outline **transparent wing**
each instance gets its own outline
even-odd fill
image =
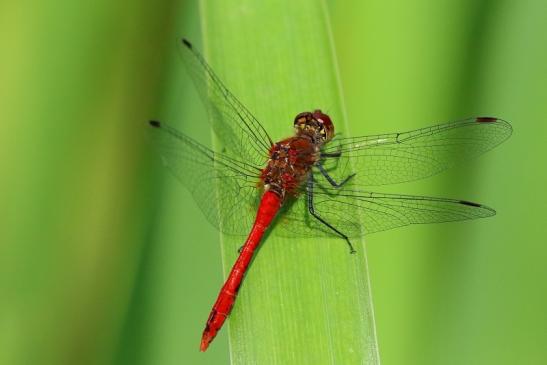
[[[223,154],[216,153],[175,129],[162,123],[150,121],[152,137],[162,157],[163,162],[170,170],[192,194],[199,207],[209,221],[223,233],[237,235],[247,235],[252,227],[260,196],[258,186],[260,169],[252,164],[240,161]]]
[[[203,102],[207,109],[214,132],[222,143],[228,154],[258,165],[263,165],[268,157],[268,151],[273,143],[267,132],[261,124],[227,88],[198,51],[187,40],[183,39],[180,48],[182,58]]]
[[[507,139],[512,133],[511,125],[507,122],[496,118],[484,117],[467,119],[401,133],[396,133],[349,138],[336,139],[322,150],[324,154],[340,154],[339,157],[324,158],[323,163],[328,172],[336,179],[342,180],[351,173],[357,173],[350,183],[358,186],[363,185],[367,186],[400,183],[424,178],[438,173],[454,165],[478,156],[493,148]]]
[[[421,196],[390,194],[384,194],[346,188],[335,189],[320,182],[314,185],[313,194],[314,211],[333,226],[351,238],[413,224],[437,223],[482,218],[495,215],[495,210],[486,206],[462,200]],[[302,191],[301,196],[291,201],[284,213],[279,219],[275,228],[281,236],[317,237],[328,236],[333,237],[337,236],[334,232],[320,222],[309,213],[305,196],[306,192]]]

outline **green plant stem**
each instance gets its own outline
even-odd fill
[[[270,235],[264,241],[248,272],[229,321],[230,351],[233,364],[345,364],[378,364],[379,360],[370,292],[364,241],[355,242],[358,253],[350,256],[345,242],[340,239],[290,239],[277,237],[274,226]],[[347,132],[326,5],[320,1],[259,1],[245,0],[235,1],[203,0],[201,4],[204,50],[207,58],[228,86],[265,126],[275,140],[291,135],[293,118],[299,112],[319,108],[329,113],[338,129]],[[224,236],[222,244],[224,270],[227,274],[237,256],[237,250],[243,241]]]

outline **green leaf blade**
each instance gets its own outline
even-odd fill
[[[358,251],[357,255],[350,255],[345,242],[340,239],[290,239],[278,237],[274,224],[250,267],[228,322],[232,364],[379,364],[364,241],[354,243]],[[331,116],[338,131],[347,132],[326,8],[323,2],[315,1],[285,2],[268,1],[259,3],[250,1],[226,2],[210,0],[202,2],[202,15],[204,50],[206,57],[230,89],[255,115],[264,125],[275,141],[291,135],[293,118],[298,112],[320,108]],[[228,273],[237,256],[237,250],[244,240],[225,236],[222,243],[224,271]]]

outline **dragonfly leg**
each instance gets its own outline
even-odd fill
[[[355,176],[355,173],[347,176],[342,182],[338,183],[331,177],[322,165],[321,163],[317,163],[316,165],[322,174],[332,186],[336,188],[340,188],[346,183],[354,176]]]
[[[314,182],[312,173],[310,174],[308,179],[307,186],[307,197],[308,209],[311,215],[336,233],[342,238],[345,239],[350,249],[350,254],[354,254],[356,252],[351,242],[348,237],[318,215],[315,211],[313,201],[313,186]]]
[[[341,156],[341,152],[339,150],[338,152],[334,152],[330,153],[322,152],[320,156],[322,158],[337,158]]]

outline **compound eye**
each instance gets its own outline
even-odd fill
[[[300,113],[295,117],[294,121],[294,125],[300,124],[301,125],[305,125],[307,121],[311,119],[312,117],[312,113],[308,112],[302,112],[304,113]],[[302,126],[301,128],[303,128]]]
[[[314,110],[313,115],[314,119],[320,121],[325,130],[325,137],[330,140],[333,137],[334,133],[334,127],[332,122],[330,118],[327,114],[322,113],[321,110]]]

